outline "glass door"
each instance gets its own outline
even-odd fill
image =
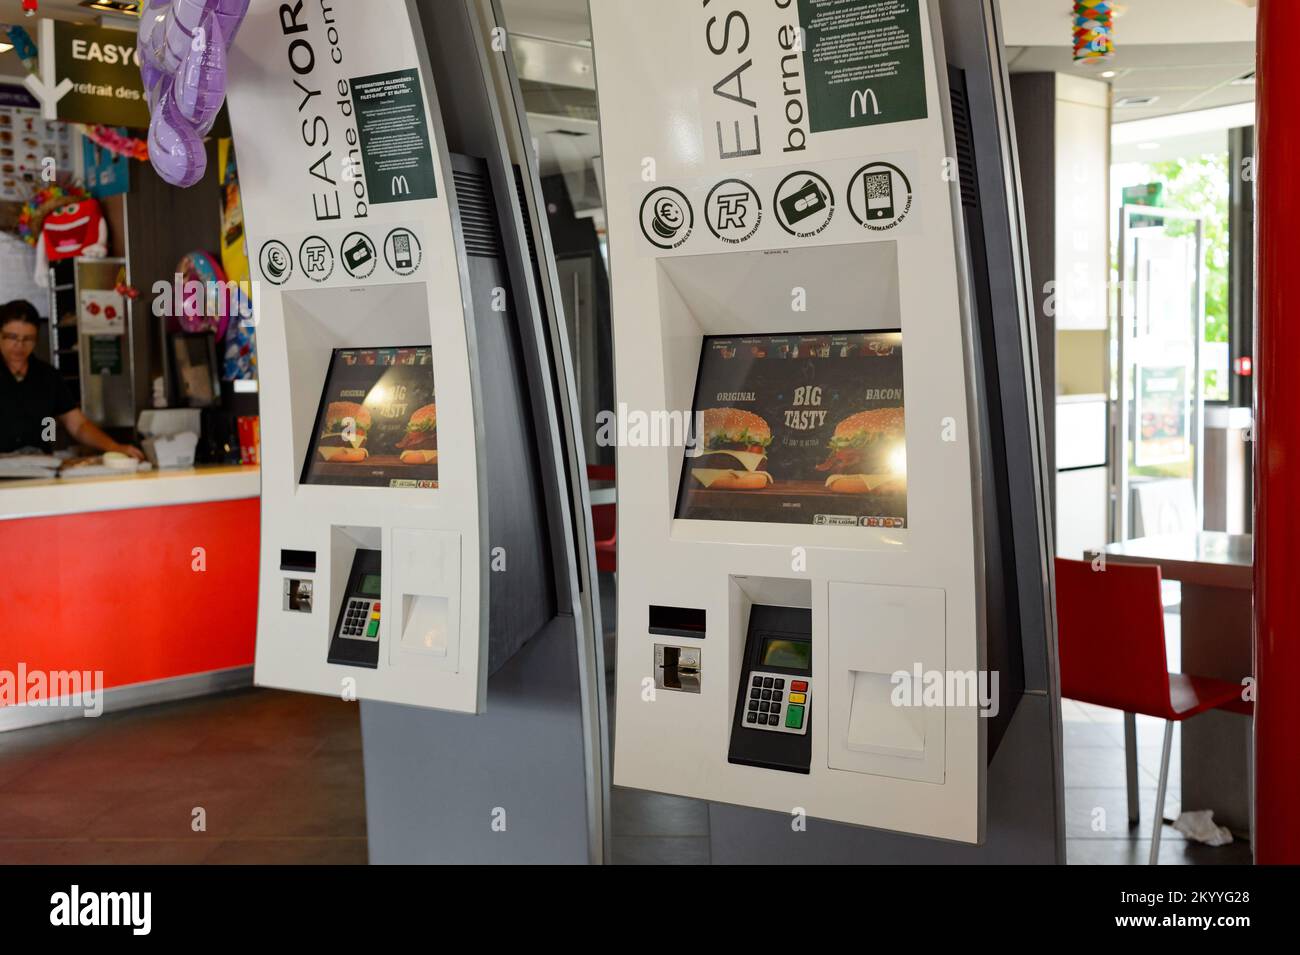
[[[1112,438],[1113,540],[1195,531],[1202,529],[1203,421],[1204,392],[1200,343],[1204,335],[1203,220],[1174,210],[1124,204],[1120,217],[1118,324],[1113,340],[1116,375],[1113,392],[1115,429]]]

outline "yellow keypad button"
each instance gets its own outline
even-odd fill
[[[806,701],[806,695],[803,693],[791,693],[789,696],[789,702],[795,704],[804,704]]]

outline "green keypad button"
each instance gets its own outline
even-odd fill
[[[369,620],[369,623],[366,632],[367,637],[376,637],[378,632],[379,621],[375,619]]]
[[[785,723],[785,728],[798,729],[802,728],[805,706],[796,704],[791,704],[787,707]]]

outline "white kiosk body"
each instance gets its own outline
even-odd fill
[[[987,576],[990,530],[997,536],[1006,460],[990,450],[987,367],[995,343],[980,332],[972,270],[959,162],[939,5],[928,0],[594,1],[591,6],[601,117],[613,284],[617,397],[627,424],[618,452],[619,578],[615,783],[781,813],[762,832],[790,830],[790,814],[970,844],[983,842],[991,718],[1006,694],[990,681],[987,602],[1003,603],[1004,567]],[[1019,696],[1022,630],[1049,662],[1033,680],[1054,681],[1045,623],[1050,617],[1041,498],[1022,498],[1036,535],[1018,556],[1038,584],[1035,600],[1013,610],[1038,620],[998,634],[994,664]],[[1031,349],[1022,343],[995,360],[1019,368],[1016,450],[1032,483],[1041,469]],[[984,52],[981,94],[993,95],[1002,67],[988,60],[993,15],[983,2],[970,4]],[[636,422],[666,413],[693,416],[689,449]],[[1025,329],[1024,289],[1002,281],[1000,321]],[[1004,128],[992,132],[996,159],[980,172],[1014,185]],[[1047,711],[1036,725],[1046,748],[1044,785],[1060,789]],[[1016,236],[1016,211],[1003,208],[999,235]],[[1003,663],[1007,640],[1017,643],[1012,668]],[[727,821],[714,811],[715,847]]]
[[[253,272],[262,402],[262,556],[255,680],[260,685],[361,700],[371,861],[601,861],[608,789],[599,610],[587,576],[592,562],[580,441],[574,436],[571,377],[557,317],[539,286],[554,273],[549,261],[529,261],[537,174],[503,131],[514,116],[514,80],[490,48],[491,3],[469,0],[432,4],[392,0],[328,4],[254,0],[231,53],[229,97]],[[493,808],[515,809],[508,838],[491,829]],[[458,66],[448,68],[441,42],[459,46]],[[518,759],[517,747],[547,757],[544,765]]]

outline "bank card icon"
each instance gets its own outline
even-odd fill
[[[792,225],[826,209],[828,200],[827,196],[814,179],[808,179],[801,188],[781,200],[782,211],[786,222]]]
[[[345,268],[352,277],[362,279],[369,277],[373,272],[377,263],[377,252],[374,244],[366,234],[359,232],[352,232],[341,243],[341,256]]]
[[[777,187],[774,197],[777,221],[784,230],[791,235],[802,238],[812,237],[821,233],[830,225],[835,211],[835,200],[829,184],[820,174],[806,170],[800,170],[787,175]]]

